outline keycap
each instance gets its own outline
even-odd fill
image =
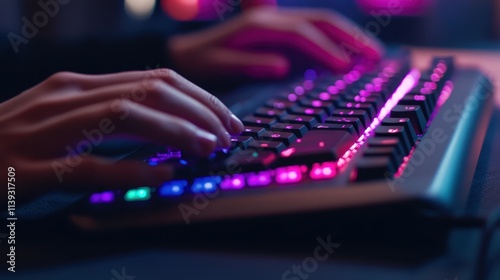
[[[295,134],[297,138],[301,138],[302,137],[309,131],[307,127],[306,126],[302,124],[284,123],[276,123],[271,127],[271,131],[286,132],[290,132]]]
[[[289,109],[294,107],[297,106],[296,102],[293,102],[285,100],[275,99],[271,99],[267,101],[266,102],[264,106],[271,108],[280,109]]]
[[[248,148],[250,148],[258,150],[266,150],[271,151],[275,153],[279,153],[280,152],[286,148],[286,145],[282,142],[278,141],[264,140],[255,140],[257,141],[253,141],[250,143]]]
[[[417,134],[422,134],[426,127],[427,120],[424,115],[419,105],[397,105],[391,110],[390,117],[399,118],[409,118]]]
[[[319,129],[338,130],[344,130],[348,132],[352,135],[359,136],[354,128],[354,126],[350,124],[340,124],[324,123],[320,123],[322,124],[317,124],[313,126],[312,130]]]
[[[242,149],[244,149],[248,147],[248,144],[254,140],[251,136],[241,135],[239,136],[232,136],[231,139],[232,144]]]
[[[404,146],[405,150],[405,155],[409,153],[414,144],[414,142],[412,143],[410,139],[409,139],[406,131],[405,130],[404,126],[380,126],[375,129],[375,137],[397,137],[401,142]]]
[[[404,149],[400,140],[396,137],[372,137],[368,139],[368,147],[390,147],[395,148],[399,156],[406,156]]]
[[[348,132],[343,130],[337,130],[317,129],[309,132],[302,138],[298,140],[281,153],[281,156],[278,160],[277,164],[280,166],[295,164],[310,164],[318,162],[331,161],[338,160],[356,141],[357,137],[352,135]]]
[[[371,96],[365,96],[355,95],[353,96],[347,96],[343,99],[348,102],[355,102],[368,103],[372,105],[375,109],[377,111],[381,109],[385,101],[385,99],[381,97]]]
[[[313,116],[319,122],[323,122],[324,118],[325,120],[327,116],[327,114],[325,110],[321,108],[303,107],[296,107],[290,110],[291,114],[302,115]]]
[[[284,109],[278,109],[266,107],[260,107],[254,112],[254,116],[263,117],[273,118],[275,117],[279,119],[281,119],[281,117],[287,114],[287,111]]]
[[[359,118],[363,126],[366,127],[371,123],[371,119],[369,118],[368,114],[365,110],[351,109],[337,109],[333,111],[333,116],[342,117],[354,117]]]
[[[431,106],[429,98],[425,95],[419,94],[415,95],[409,94],[411,95],[406,94],[398,103],[398,105],[417,105],[421,107],[423,113],[425,118],[429,119],[431,112]]]
[[[363,181],[368,180],[388,178],[392,178],[392,177],[396,171],[391,162],[391,158],[384,156],[378,157],[364,157],[360,158],[356,164],[357,168],[357,181]]]
[[[337,103],[343,100],[340,94],[331,94],[327,92],[323,91],[321,92],[312,93],[308,94],[308,98],[312,99],[312,100],[316,99],[319,100],[332,102],[335,105],[339,104]]]
[[[338,107],[338,108],[349,109],[358,109],[367,111],[369,118],[372,119],[375,117],[376,111],[375,113],[375,108],[372,104],[368,103],[352,102],[341,102]]]
[[[349,124],[353,125],[353,126],[359,136],[360,135],[364,132],[365,129],[361,122],[359,118],[351,117],[328,117],[325,121],[325,123],[342,124]]]
[[[247,149],[245,150],[241,150],[235,153],[230,157],[224,161],[224,166],[221,170],[225,171],[230,170],[228,171],[240,172],[259,171],[268,169],[270,166],[277,158],[276,154],[272,151],[266,150]]]
[[[255,116],[248,116],[242,119],[243,123],[243,124],[247,126],[256,126],[263,127],[269,130],[272,124],[276,123],[276,118],[257,117]]]
[[[290,132],[285,132],[269,131],[265,131],[267,132],[263,133],[260,139],[263,140],[278,141],[282,142],[286,145],[288,146],[289,145],[297,140],[297,138],[295,134]]]
[[[325,101],[317,99],[304,99],[298,102],[301,104],[299,105],[304,107],[319,108],[325,110],[328,115],[330,115],[333,111],[335,107],[334,103],[329,101]]]
[[[266,132],[265,128],[261,127],[251,126],[245,126],[244,130],[242,133],[242,135],[249,136],[254,137],[252,138],[258,139],[262,133]]]
[[[282,121],[285,123],[292,123],[301,124],[305,125],[308,129],[311,129],[314,124],[318,123],[317,119],[316,118],[312,116],[300,115],[291,114],[286,116],[285,116]]]
[[[409,118],[393,118],[387,117],[382,121],[382,125],[387,126],[404,126],[407,133],[408,139],[413,143],[417,142],[417,137],[416,132],[413,127]]]
[[[368,147],[363,153],[363,157],[377,157],[381,156],[390,158],[393,165],[396,170],[402,162],[403,160],[403,156],[398,154],[397,148],[393,147],[387,146],[385,147]]]

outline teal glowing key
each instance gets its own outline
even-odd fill
[[[149,200],[151,196],[151,189],[148,187],[138,187],[140,188],[132,189],[127,191],[124,198],[126,202],[127,201],[142,201]]]

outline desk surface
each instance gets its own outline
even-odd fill
[[[345,258],[334,252],[324,261],[311,262],[316,246],[315,240],[308,240],[306,247],[296,250],[297,244],[287,243],[281,244],[280,249],[264,248],[245,250],[233,250],[230,245],[219,248],[210,244],[210,239],[205,240],[207,244],[175,245],[170,241],[157,236],[154,244],[139,235],[126,235],[119,232],[105,239],[76,236],[67,236],[73,233],[59,232],[56,224],[46,227],[38,225],[31,234],[27,232],[16,240],[26,248],[18,252],[17,273],[1,275],[1,279],[112,279],[116,280],[167,279],[297,279],[283,274],[288,270],[292,270],[294,266],[308,265],[307,279],[450,279],[470,279],[472,263],[477,245],[478,230],[454,231],[449,240],[448,249],[443,253],[418,262],[409,263],[391,262],[380,259],[368,260],[363,256]],[[485,215],[500,203],[500,192],[496,186],[500,180],[500,164],[493,155],[500,154],[500,147],[494,144],[500,140],[500,110],[496,110],[476,171],[468,206],[468,213]],[[456,55],[459,65],[478,65],[500,86],[500,53],[447,50],[415,49],[413,57],[416,66],[426,66],[432,55]],[[26,269],[23,265],[24,258],[48,264],[40,267]],[[491,274],[490,279],[500,279],[500,268]],[[82,255],[79,259],[66,259],[65,254],[74,255]],[[349,244],[341,244],[337,251],[348,250]],[[379,255],[384,255],[385,248],[379,248]],[[500,94],[496,94],[496,101],[500,106]],[[497,253],[497,264],[500,259]]]

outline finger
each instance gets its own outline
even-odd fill
[[[57,153],[62,154],[67,153],[90,154],[93,148],[103,142],[104,138],[112,135],[133,138],[145,142],[161,145],[173,146],[200,156],[207,156],[215,149],[217,137],[210,133],[181,118],[155,110],[146,106],[126,100],[115,100],[87,106],[38,123],[25,132],[37,140],[37,147],[32,147],[40,156]],[[46,147],[41,151],[39,147]]]
[[[49,108],[39,107],[38,110],[41,115],[50,110],[52,115],[56,115],[85,106],[108,101],[110,102],[121,99],[127,99],[160,111],[183,118],[193,123],[203,129],[217,136],[221,147],[229,147],[231,143],[229,135],[217,115],[203,104],[170,85],[158,80],[145,89],[139,82],[120,84],[92,89],[83,94],[74,96],[70,99],[66,96],[61,96],[57,101],[47,102],[46,107],[53,107]]]
[[[78,84],[85,90],[108,86],[133,82],[138,82],[138,88],[128,89],[128,92],[135,90],[148,89],[154,87],[155,80],[161,80],[171,85],[191,97],[197,100],[206,106],[219,117],[222,123],[229,132],[233,134],[240,134],[243,130],[243,124],[237,117],[233,115],[227,107],[217,98],[201,88],[192,83],[180,75],[169,69],[157,69],[146,71],[133,71],[114,74],[98,75],[94,75],[74,74],[72,78],[76,84]]]
[[[286,77],[290,70],[290,64],[287,58],[281,55],[272,53],[260,53],[248,51],[223,48],[215,48],[217,49],[207,50],[207,56],[208,60],[206,62],[208,67],[214,69],[214,75],[235,76],[240,76],[242,75],[260,79],[277,79]]]
[[[357,25],[345,17],[337,13],[330,11],[322,11],[311,9],[289,9],[288,11],[286,8],[283,12],[296,18],[305,19],[311,22],[324,32],[331,38],[335,39],[340,45],[348,48],[343,51],[359,53],[370,59],[378,60],[383,56],[384,50],[382,43],[378,41],[375,37],[370,35],[366,32],[362,31]]]
[[[292,48],[309,57],[317,63],[324,65],[333,70],[345,69],[350,63],[350,57],[345,55],[334,42],[315,26],[311,23],[304,20],[297,20],[277,14],[275,17],[268,17],[254,21],[253,26],[244,28],[242,31],[236,34],[229,40],[228,45],[236,49],[253,48],[267,48],[271,47],[286,48]]]

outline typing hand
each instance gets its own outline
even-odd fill
[[[206,156],[218,146],[226,147],[230,146],[229,134],[240,134],[244,126],[217,98],[167,68],[148,71],[128,72],[105,75],[86,75],[71,73],[59,73],[12,99],[0,104],[0,153],[2,157],[2,173],[9,167],[14,167],[17,175],[17,196],[35,194],[54,188],[60,188],[64,186],[94,188],[115,186],[156,185],[169,179],[174,171],[168,166],[149,166],[142,161],[126,160],[117,162],[88,153],[106,139],[120,137],[176,147],[201,156]]]
[[[353,23],[344,17],[331,11],[309,9],[278,9],[274,7],[262,7],[252,9],[239,16],[207,30],[191,34],[177,36],[170,40],[169,47],[177,69],[194,77],[203,79],[218,77],[245,76],[253,78],[281,78],[287,75],[291,66],[291,58],[284,53],[292,50],[295,54],[294,59],[303,58],[310,60],[312,64],[320,64],[332,70],[340,70],[349,66],[353,54],[361,55],[369,59],[378,60],[382,56],[383,47],[377,40],[367,35]]]

